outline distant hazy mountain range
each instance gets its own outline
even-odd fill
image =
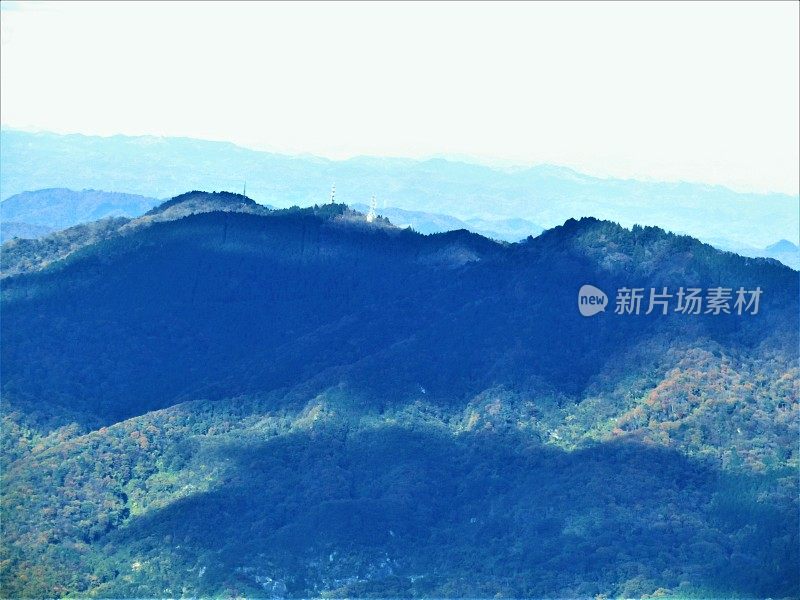
[[[43,237],[54,231],[54,228],[50,227],[20,222],[0,220],[0,243],[4,243],[9,240],[16,238],[25,239],[35,239]]]
[[[337,201],[349,204],[366,203],[374,193],[382,206],[449,215],[464,221],[521,218],[543,227],[552,227],[571,217],[593,216],[627,225],[656,225],[703,239],[717,238],[761,249],[782,239],[797,241],[800,229],[798,195],[737,193],[724,187],[685,183],[660,183],[590,177],[562,167],[546,166],[503,170],[440,159],[421,161],[406,159],[360,157],[340,162],[306,156],[288,156],[251,150],[228,143],[188,139],[114,136],[106,138],[4,130],[0,133],[4,156],[0,170],[0,199],[25,191],[53,187],[125,191],[152,198],[172,197],[188,189],[243,191],[246,182],[247,195],[259,202],[282,207],[326,202],[335,183]]]
[[[377,208],[377,213],[386,218],[398,227],[410,227],[419,233],[428,234],[465,229],[496,240],[515,242],[519,241],[529,236],[539,235],[544,229],[540,226],[527,220],[518,218],[500,219],[495,220],[475,218],[464,220],[448,215],[418,211],[411,211],[393,207]],[[369,205],[357,203],[350,206],[355,210],[365,213],[369,210]]]
[[[779,241],[764,248],[757,248],[742,244],[736,244],[726,240],[714,239],[708,240],[705,241],[719,249],[736,253],[742,256],[751,257],[762,257],[773,258],[797,270],[800,270],[800,246],[785,239]]]
[[[53,230],[110,217],[136,217],[142,215],[161,201],[157,199],[133,194],[86,189],[79,191],[62,188],[53,188],[22,192],[0,202],[0,217],[3,223],[16,222],[45,227]]]

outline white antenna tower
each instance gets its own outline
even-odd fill
[[[373,195],[371,200],[370,207],[369,211],[366,217],[367,222],[370,223],[374,222],[376,215],[376,210],[377,204],[375,196]]]
[[[335,192],[335,183],[332,187],[331,191],[330,200],[330,204],[334,204]]]

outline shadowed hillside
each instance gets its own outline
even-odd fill
[[[96,595],[117,597],[234,594],[253,596],[465,596],[554,597],[667,594],[713,597],[788,597],[797,594],[797,415],[798,273],[771,260],[743,258],[656,228],[627,228],[594,219],[573,220],[518,244],[501,244],[463,230],[426,236],[367,219],[341,205],[271,211],[250,206],[243,196],[188,195],[153,212],[178,211],[168,220],[147,222],[88,245],[39,271],[4,279],[2,329],[4,536],[0,581],[7,596]],[[624,286],[676,290],[682,286],[762,289],[758,314],[614,314],[614,292]],[[613,306],[590,319],[578,313],[577,289],[587,282],[608,292]]]

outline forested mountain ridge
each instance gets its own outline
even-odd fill
[[[781,325],[793,300],[791,284],[797,273],[769,261],[724,254],[691,240],[651,228],[628,231],[611,224],[592,220],[572,221],[529,242],[505,247],[465,231],[428,236],[347,218],[346,206],[324,207],[335,219],[315,215],[311,209],[253,215],[241,213],[207,213],[159,224],[87,248],[42,274],[6,281],[6,333],[18,336],[6,357],[13,366],[20,351],[27,360],[65,336],[51,336],[46,324],[14,326],[17,308],[38,305],[61,313],[74,303],[81,310],[66,317],[71,334],[106,345],[105,352],[126,354],[107,366],[116,370],[152,355],[152,368],[182,373],[176,362],[193,357],[185,367],[213,364],[221,369],[219,377],[244,393],[248,378],[265,379],[255,387],[274,387],[273,376],[290,384],[300,368],[316,374],[322,365],[341,367],[340,359],[370,360],[370,349],[396,353],[389,340],[420,346],[415,356],[431,355],[420,367],[430,381],[414,382],[408,373],[405,385],[447,389],[447,397],[463,387],[461,368],[435,369],[446,343],[455,357],[463,353],[462,340],[445,332],[457,317],[458,334],[478,338],[485,347],[498,347],[498,357],[510,352],[504,336],[527,333],[526,354],[490,367],[489,358],[474,356],[487,383],[490,370],[532,361],[542,376],[557,378],[557,387],[579,385],[584,364],[586,377],[596,368],[595,351],[587,347],[582,357],[571,356],[573,349],[552,336],[551,326],[580,337],[587,329],[607,335],[603,349],[630,334],[633,340],[657,330],[687,327],[677,316],[585,320],[575,311],[561,308],[575,303],[576,290],[587,278],[608,289],[625,284],[674,286],[700,283],[764,288],[762,313],[750,319],[701,315],[694,324],[696,335],[761,337]],[[142,325],[167,318],[158,336],[165,345],[153,345]],[[125,399],[132,390],[122,390],[139,378],[110,376],[109,384]],[[98,335],[113,320],[117,328],[130,322],[125,337]],[[70,354],[102,375],[104,368],[79,349]],[[205,331],[209,352],[221,354],[212,362],[194,342]],[[169,384],[139,396],[164,402]],[[58,387],[74,385],[74,365],[67,365]],[[177,398],[192,391],[191,384],[174,382]],[[73,392],[85,402],[100,392]],[[539,340],[549,351],[540,356],[532,341]],[[186,342],[185,352],[159,353]],[[389,363],[406,370],[408,356]],[[261,316],[283,319],[280,330]],[[250,360],[264,361],[256,371],[244,365]],[[237,368],[249,371],[249,377],[233,377]],[[208,386],[220,387],[220,380],[210,376]],[[23,347],[35,343],[39,350],[24,352]],[[225,306],[225,314],[203,314]],[[340,321],[344,326],[314,330]],[[230,394],[226,382],[218,393]],[[376,346],[364,346],[364,336]],[[184,327],[180,335],[167,332]],[[238,363],[237,352],[248,358]]]
[[[4,411],[4,542],[0,579],[5,596],[94,595],[108,597],[202,595],[297,596],[619,596],[790,597],[799,593],[797,530],[798,273],[772,260],[743,258],[656,228],[625,228],[597,219],[573,220],[519,244],[501,244],[464,231],[426,236],[365,219],[340,204],[298,210],[205,212],[150,224],[90,245],[40,271],[4,279],[1,328]],[[762,289],[758,314],[614,314],[614,292],[624,287]],[[587,282],[607,292],[613,306],[589,319],[578,313],[578,289]]]
[[[110,217],[88,223],[76,225],[63,230],[50,233],[38,238],[19,238],[6,241],[0,249],[0,278],[40,270],[80,249],[106,239],[119,235],[121,228],[131,220],[124,217]]]
[[[246,212],[256,214],[266,214],[272,207],[258,204],[249,197],[239,194],[228,192],[206,192],[194,190],[170,199],[149,210],[143,217],[158,217],[162,220],[172,220],[193,214],[218,211],[223,212]]]
[[[592,177],[562,166],[540,165],[527,168],[501,169],[438,158],[428,160],[364,157],[336,161],[310,156],[290,156],[248,149],[228,143],[183,138],[63,135],[2,129],[0,136],[5,153],[0,169],[2,198],[27,190],[58,186],[76,189],[101,188],[167,199],[187,189],[241,190],[246,182],[249,195],[259,202],[282,207],[311,205],[327,200],[332,184],[336,184],[337,200],[349,204],[363,202],[374,194],[389,207],[451,215],[462,220],[523,218],[548,228],[573,218],[591,215],[631,226],[635,223],[655,225],[704,239],[718,238],[762,248],[783,238],[797,241],[800,224],[798,195],[738,193],[724,187],[682,182],[653,182]]]
[[[177,219],[193,214],[216,211],[227,212],[231,211],[264,214],[270,211],[271,207],[260,205],[245,196],[226,192],[206,192],[192,191],[172,198],[145,212],[133,213],[132,218],[122,217],[105,217],[96,221],[78,224],[36,239],[15,239],[3,245],[0,260],[0,277],[36,271],[84,247],[114,236],[127,234],[136,229],[157,222]]]

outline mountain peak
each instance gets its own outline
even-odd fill
[[[146,215],[153,215],[162,214],[169,210],[180,206],[190,209],[194,212],[207,212],[211,210],[240,210],[245,207],[255,208],[259,206],[255,201],[244,195],[225,191],[219,192],[210,192],[194,190],[174,197],[166,201],[147,212]]]
[[[765,250],[769,252],[798,252],[800,249],[797,244],[795,244],[785,239],[781,239],[781,240],[765,248]]]

